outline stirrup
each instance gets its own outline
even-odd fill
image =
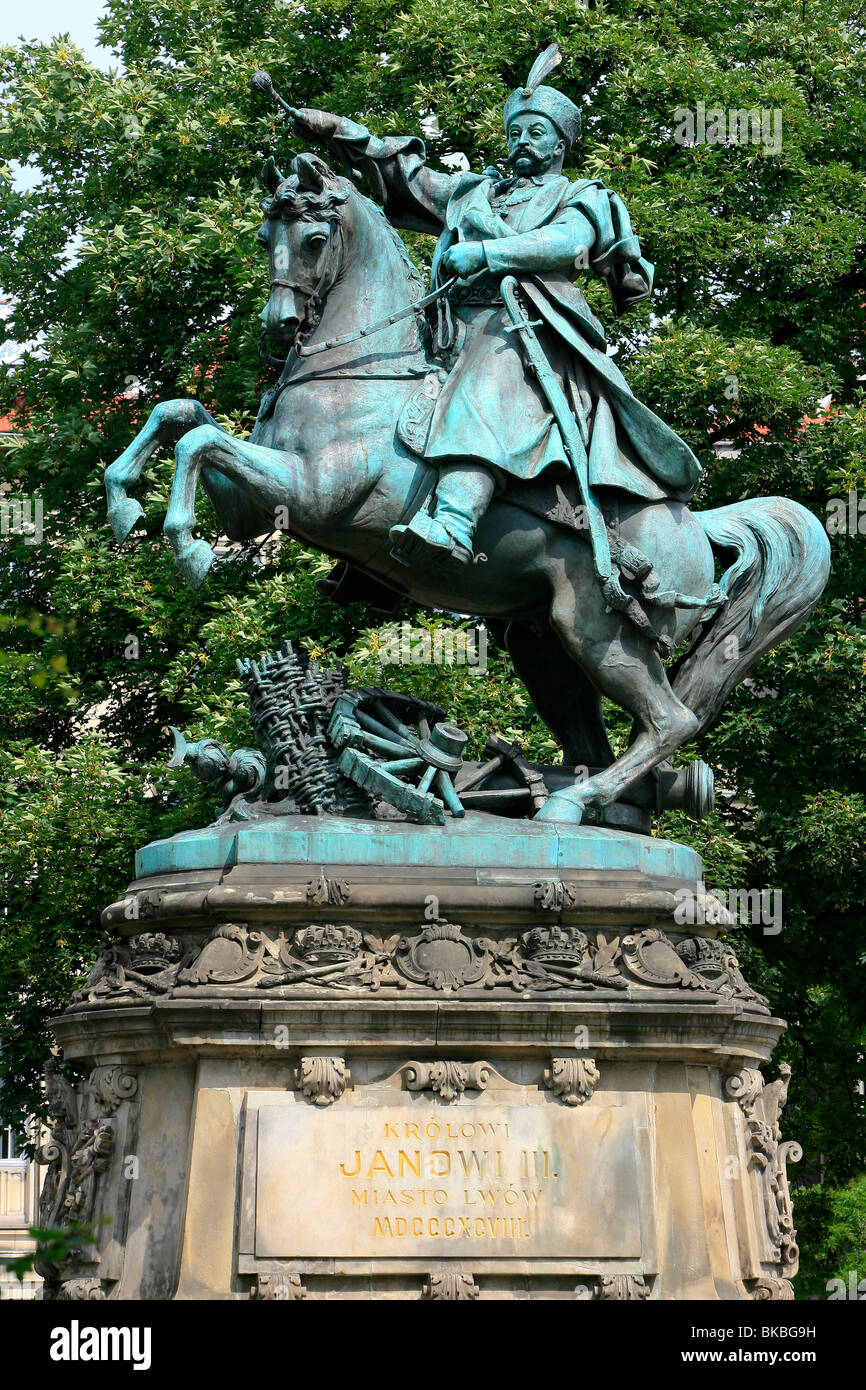
[[[442,522],[437,521],[426,513],[417,513],[409,524],[392,526],[388,534],[392,542],[391,557],[408,567],[421,557],[435,562],[451,559],[462,565],[471,564],[473,553],[453,537]],[[439,539],[437,532],[444,538]]]

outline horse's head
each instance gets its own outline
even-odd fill
[[[341,209],[348,196],[326,165],[314,155],[300,155],[293,160],[291,176],[284,178],[270,157],[261,173],[269,195],[263,202],[264,220],[256,237],[269,254],[270,296],[260,317],[265,331],[276,344],[286,349],[292,345],[298,332],[314,325],[320,302],[331,287],[339,270]]]

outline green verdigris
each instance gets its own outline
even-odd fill
[[[687,510],[701,471],[688,446],[637,400],[606,352],[603,329],[570,279],[576,268],[588,267],[606,280],[618,311],[651,292],[652,277],[621,201],[598,180],[570,182],[560,173],[580,115],[566,96],[539,81],[558,58],[548,49],[504,108],[511,175],[431,172],[417,136],[379,140],[354,122],[311,109],[287,108],[296,127],[333,148],[351,177],[340,176],[314,155],[297,156],[287,179],[268,161],[261,243],[268,249],[271,293],[261,319],[268,336],[287,353],[280,379],[264,397],[250,441],[234,440],[196,400],[164,402],[106,474],[110,520],[119,541],[130,535],[143,511],[126,493],[158,447],[176,441],[176,470],[164,528],[187,582],[200,585],[214,557],[206,542],[194,538],[196,489],[200,478],[228,535],[239,540],[273,530],[278,507],[288,515],[288,531],[375,579],[381,591],[507,626],[508,647],[539,711],[578,764],[603,770],[551,795],[539,818],[580,822],[585,806],[605,806],[714,720],[729,692],[766,651],[803,623],[823,591],[829,570],[828,538],[810,511],[784,498],[756,499],[701,514]],[[432,265],[436,326],[406,307],[422,299],[418,276],[389,224],[441,233]],[[623,706],[634,718],[633,740],[615,760],[601,719],[601,694]],[[713,546],[736,557],[715,587]],[[367,174],[386,214],[356,188],[356,173]],[[561,505],[547,512],[537,499],[539,476]],[[662,660],[691,637],[691,644],[669,672]]]

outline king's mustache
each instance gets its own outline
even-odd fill
[[[525,159],[535,162],[539,162],[539,156],[537,152],[528,147],[520,147],[508,156],[508,162],[513,165],[520,160]]]

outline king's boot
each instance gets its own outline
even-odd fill
[[[496,489],[494,475],[482,466],[466,464],[444,464],[441,469],[432,516],[427,510],[418,511],[409,523],[392,527],[389,533],[392,544],[392,556],[408,566],[420,562],[449,559],[461,564],[469,564],[473,559],[473,539],[476,526],[488,507]]]

